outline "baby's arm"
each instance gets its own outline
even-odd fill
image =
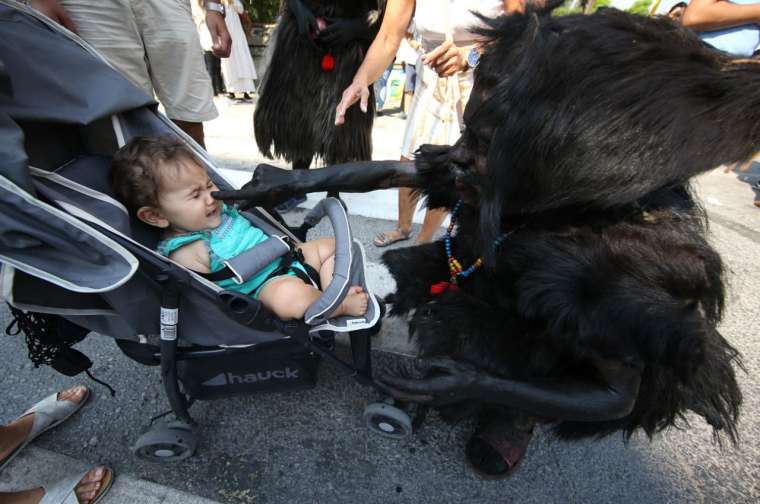
[[[169,258],[183,266],[200,273],[210,273],[210,261],[207,247],[203,240],[197,240],[181,247],[170,254]]]

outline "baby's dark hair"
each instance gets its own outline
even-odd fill
[[[163,178],[172,175],[168,173],[162,173],[161,169],[170,166],[176,166],[177,162],[189,160],[197,163],[202,166],[188,146],[181,140],[175,137],[166,135],[155,137],[136,137],[114,154],[110,175],[112,188],[117,199],[124,203],[131,214],[135,216],[138,209],[145,206],[156,207],[158,203],[158,196]]]

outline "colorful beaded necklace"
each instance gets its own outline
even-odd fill
[[[430,294],[437,295],[447,291],[458,290],[458,281],[462,279],[466,279],[482,266],[483,260],[482,256],[476,259],[467,269],[463,269],[461,263],[453,256],[452,249],[452,232],[456,224],[458,215],[461,209],[463,204],[462,200],[459,200],[452,211],[450,217],[450,221],[444,241],[444,245],[448,261],[450,276],[449,281],[441,281],[430,286]],[[495,240],[493,246],[495,250],[501,245],[515,230],[502,234]]]

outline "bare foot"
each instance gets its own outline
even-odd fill
[[[368,296],[360,286],[351,286],[346,297],[338,308],[331,316],[335,317],[343,315],[350,316],[360,316],[366,313],[368,306]]]
[[[85,504],[89,503],[97,494],[101,487],[103,486],[107,471],[106,467],[98,467],[91,470],[86,474],[75,488],[75,492],[80,503]]]
[[[33,426],[34,414],[30,414],[20,418],[6,426],[0,427],[0,461],[4,460],[19,446],[25,441]],[[65,400],[77,403],[81,402],[87,394],[88,389],[84,386],[77,386],[62,391],[57,394],[57,400],[61,401]]]

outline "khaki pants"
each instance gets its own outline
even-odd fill
[[[118,70],[137,86],[151,96],[155,94],[163,105],[169,118],[189,122],[201,122],[213,119],[219,115],[213,103],[212,86],[203,61],[203,55],[195,25],[192,18],[189,0],[59,0],[76,24],[78,34],[96,49]]]

